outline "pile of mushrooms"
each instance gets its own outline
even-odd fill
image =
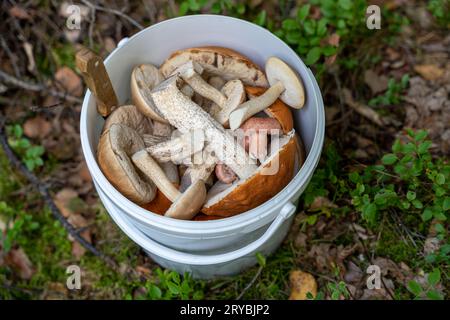
[[[285,187],[300,168],[304,160],[304,150],[300,139],[295,132],[290,107],[298,109],[304,106],[305,96],[302,80],[287,64],[278,58],[272,57],[267,60],[264,72],[246,57],[230,49],[218,47],[201,47],[185,49],[175,52],[158,68],[150,63],[136,66],[131,75],[131,104],[115,108],[106,119],[97,150],[98,162],[107,179],[128,199],[155,213],[178,219],[208,220],[235,215],[251,209],[270,199]]]

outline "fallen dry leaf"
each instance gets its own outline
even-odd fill
[[[344,276],[344,279],[346,283],[351,283],[355,284],[359,283],[362,279],[364,275],[364,274],[358,265],[357,265],[351,261],[350,260],[347,264],[347,271]]]
[[[68,217],[72,215],[74,213],[70,206],[70,201],[75,198],[78,197],[78,193],[74,190],[70,188],[65,188],[61,190],[55,195],[54,200],[55,204],[61,212],[63,216],[67,218]]]
[[[317,210],[323,208],[337,208],[337,205],[331,202],[327,197],[317,196],[313,201],[309,209],[312,210]]]
[[[317,285],[316,281],[312,275],[308,273],[304,272],[300,270],[295,270],[290,273],[290,283],[291,291],[290,295],[289,300],[308,300],[308,291],[314,299],[317,294]]]
[[[58,69],[55,75],[55,80],[57,81],[57,85],[71,94],[75,96],[81,96],[83,92],[82,82],[81,79],[73,70],[66,66]]]
[[[416,65],[414,66],[414,70],[427,80],[435,80],[443,76],[444,74],[444,70],[433,64],[426,64],[422,65]]]
[[[16,271],[17,271],[20,278],[26,280],[30,280],[33,275],[35,271],[33,268],[32,264],[28,257],[22,248],[17,248],[19,249],[14,249],[10,250],[8,254],[6,255],[5,260],[6,264]]]
[[[383,75],[380,76],[373,71],[373,70],[370,69],[365,71],[364,76],[364,81],[370,88],[372,92],[372,94],[376,94],[380,93],[384,91],[388,88],[388,82],[389,80],[387,76]]]
[[[45,137],[50,133],[51,129],[51,125],[49,121],[40,116],[35,117],[27,120],[23,125],[24,133],[27,137],[34,138],[39,138],[41,139]]]
[[[92,180],[92,178],[88,169],[87,165],[85,161],[83,161],[80,165],[78,171],[78,173],[82,180],[86,182],[91,182]]]
[[[78,260],[86,253],[86,249],[77,241],[73,240],[69,238],[72,242],[72,248],[71,252],[74,257]],[[80,234],[87,242],[91,243],[92,241],[92,237],[90,232],[89,229],[87,229],[80,233]]]
[[[19,6],[15,5],[9,9],[9,14],[13,17],[17,18],[18,19],[27,20],[31,18],[30,14],[23,8]]]

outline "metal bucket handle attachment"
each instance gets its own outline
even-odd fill
[[[110,207],[110,202],[103,201],[106,208],[117,224],[127,236],[147,250],[160,257],[174,262],[192,265],[212,265],[232,261],[243,257],[255,251],[267,241],[268,241],[281,225],[296,212],[296,206],[289,201],[285,204],[278,215],[260,238],[244,247],[234,251],[216,255],[196,255],[178,251],[162,245],[146,236],[129,222],[124,219],[114,208]]]

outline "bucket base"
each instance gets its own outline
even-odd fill
[[[238,259],[219,264],[211,265],[191,265],[179,263],[162,258],[148,251],[145,251],[149,257],[159,265],[165,268],[175,271],[180,274],[190,273],[193,279],[212,279],[220,277],[232,276],[236,275],[257,264],[258,262],[256,254],[258,252],[268,257],[271,254],[280,246],[292,224],[294,216],[290,218],[285,222],[278,232],[268,241],[258,251],[240,258]]]

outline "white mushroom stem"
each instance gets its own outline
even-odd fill
[[[202,150],[204,146],[204,136],[203,131],[199,130],[194,130],[173,139],[156,144],[148,146],[146,150],[150,153],[150,155],[156,159],[161,162],[166,162],[170,161],[175,163],[179,163],[181,161]]]
[[[282,82],[278,81],[274,85],[267,89],[265,93],[253,99],[247,101],[243,103],[235,110],[230,114],[229,119],[229,124],[231,129],[234,130],[240,127],[243,122],[259,112],[263,111],[265,109],[273,104],[283,92],[285,88]]]
[[[221,91],[227,98],[225,105],[221,108],[217,108],[217,104],[212,106],[210,112],[217,121],[221,124],[227,127],[229,120],[229,115],[237,108],[238,108],[245,99],[245,92],[243,84],[240,80],[231,80],[225,84]]]
[[[179,192],[168,178],[163,170],[159,165],[150,155],[146,150],[142,150],[132,155],[132,160],[138,169],[154,183],[157,187],[170,201],[174,202],[181,193]]]
[[[197,180],[201,180],[205,182],[210,178],[213,171],[218,160],[211,152],[208,145],[201,153],[201,162],[195,161],[193,165],[186,170],[181,179],[180,186],[180,191],[182,192],[188,188],[191,184],[196,182]]]
[[[181,93],[176,84],[177,76],[172,76],[157,86],[152,93],[152,97],[156,105],[169,122],[183,133],[196,129],[203,130],[205,135],[206,140],[210,143],[218,159],[229,166],[241,179],[245,179],[254,173],[257,168],[256,162],[250,158],[242,146],[236,143],[234,136],[227,132],[222,126],[200,107]]]
[[[225,105],[227,99],[225,95],[223,94],[213,86],[207,83],[200,75],[203,71],[200,65],[192,61],[188,61],[188,62],[182,65],[175,70],[174,74],[178,74],[193,90],[202,96],[212,101],[221,107]]]
[[[178,219],[191,219],[202,207],[206,199],[206,188],[204,182],[200,180],[194,183],[183,193],[176,189],[155,160],[144,150],[140,150],[131,157],[134,163],[142,172],[146,176],[153,181],[158,188],[172,203],[169,209],[166,211],[165,216]]]

